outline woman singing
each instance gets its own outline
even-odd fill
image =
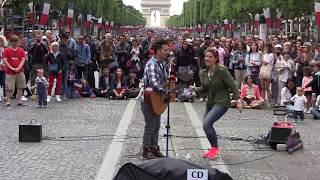
[[[221,118],[227,111],[231,104],[230,95],[230,90],[236,100],[236,106],[241,113],[243,109],[237,85],[229,72],[227,68],[219,64],[219,55],[217,50],[209,48],[205,52],[205,63],[207,68],[200,72],[201,83],[201,87],[190,86],[190,90],[191,89],[201,94],[208,94],[208,100],[206,106],[206,110],[203,123],[203,128],[209,141],[211,145],[211,149],[202,156],[208,158],[215,158],[219,156],[220,150],[218,146],[217,136],[214,127],[213,129],[213,124]]]

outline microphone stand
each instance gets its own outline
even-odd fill
[[[170,98],[171,88],[171,76],[170,78],[171,74],[171,58],[169,62],[168,79],[168,92],[167,96],[168,94],[167,107],[167,122],[166,129],[167,131],[165,137],[166,135],[166,157],[169,157],[169,138],[171,137],[170,132],[170,104],[171,96]]]

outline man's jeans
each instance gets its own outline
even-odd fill
[[[158,145],[158,138],[160,126],[160,120],[161,116],[159,116],[153,113],[151,107],[146,103],[145,102],[141,102],[141,109],[144,115],[145,120],[145,124],[143,140],[143,146],[144,148],[148,148],[157,147]]]
[[[209,141],[211,145],[211,147],[218,147],[218,142],[216,132],[214,128],[213,129],[213,124],[217,121],[227,112],[228,108],[219,106],[215,106],[210,109],[206,109],[206,110],[203,122],[203,128]]]
[[[310,110],[313,115],[313,118],[316,119],[320,120],[320,110],[318,110],[313,108]]]

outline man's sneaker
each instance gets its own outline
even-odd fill
[[[311,114],[311,111],[309,110],[305,113],[307,114]]]
[[[51,100],[51,96],[48,96],[47,98],[47,102],[50,102]]]
[[[29,99],[24,96],[22,96],[21,99],[21,101],[27,101]]]
[[[40,105],[38,105],[37,108],[42,108],[42,106]]]
[[[60,95],[56,95],[56,99],[59,103],[60,102],[62,101],[60,97]]]
[[[208,152],[204,153],[203,157],[205,158],[209,158],[213,159],[219,157],[220,153],[220,149],[217,147],[212,147]]]

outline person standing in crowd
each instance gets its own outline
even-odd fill
[[[221,43],[219,38],[215,38],[214,41],[213,48],[217,50],[219,53],[219,61],[221,62],[218,62],[222,65],[224,65],[224,61],[225,57],[227,57],[229,53],[227,49],[226,48],[223,43]]]
[[[56,79],[56,87],[55,91],[56,99],[58,102],[61,102],[60,91],[61,93],[62,75],[63,64],[64,62],[63,57],[59,50],[59,44],[56,42],[55,42],[51,44],[51,46],[52,52],[47,55],[46,57],[46,61],[48,65],[49,69],[49,84],[48,93],[47,102],[50,102],[51,98],[51,94],[54,82],[54,79]]]
[[[306,107],[307,108],[303,111],[308,114],[312,113],[310,111],[312,107],[312,99],[311,101],[312,93],[312,88],[310,87],[305,87],[313,80],[312,71],[312,67],[310,66],[306,66],[303,68],[303,72],[304,76],[302,82],[302,87],[305,95],[307,99]]]
[[[245,41],[246,47],[244,47],[242,48],[246,49],[247,52],[249,52],[252,44],[254,41],[253,40],[253,36],[251,35],[247,35],[245,39]]]
[[[5,88],[5,83],[6,75],[5,68],[5,64],[3,60],[3,56],[5,49],[5,48],[7,45],[7,41],[5,37],[5,36],[0,35],[0,87],[2,88],[3,92],[2,91],[2,96],[0,96],[0,103],[2,100],[2,98],[6,97]]]
[[[67,99],[67,82],[69,71],[68,73],[70,62],[73,61],[74,61],[74,52],[68,45],[69,39],[69,35],[66,33],[62,33],[59,44],[60,52],[63,58],[62,76],[62,85],[61,94],[66,101]]]
[[[316,46],[315,50],[314,57],[313,59],[317,61],[320,61],[320,46],[319,42]]]
[[[103,70],[105,67],[109,67],[109,63],[110,64],[115,61],[116,58],[115,55],[114,49],[112,47],[112,42],[108,39],[107,39],[103,41],[101,45],[100,56],[100,66]]]
[[[194,60],[194,54],[193,52],[191,40],[188,41],[188,39],[182,43],[182,47],[180,51],[178,51],[176,55],[177,61],[178,82],[179,88],[188,88],[193,79],[193,75],[192,64]]]
[[[71,48],[74,54],[76,54],[77,48],[77,43],[75,39],[71,37],[71,32],[70,28],[66,28],[65,32],[67,36],[68,37],[69,37],[67,44],[69,47],[70,48]]]
[[[314,54],[312,52],[312,48],[311,43],[306,42],[300,49],[300,52],[295,61],[296,63],[297,68],[296,73],[296,85],[297,87],[301,87],[302,85],[303,73],[303,69],[305,66],[309,66],[309,64],[314,56]]]
[[[247,68],[246,74],[251,76],[252,79],[254,84],[258,85],[258,87],[262,86],[260,84],[259,76],[261,63],[261,55],[258,51],[258,44],[254,42],[253,42],[250,47],[250,50],[246,56],[245,60],[245,64]]]
[[[193,69],[194,71],[193,80],[196,86],[200,86],[201,85],[199,73],[200,71],[200,61],[199,52],[201,41],[197,40],[193,43],[193,47],[194,57],[193,63],[192,63],[194,68]]]
[[[101,48],[99,41],[97,37],[94,37],[92,40],[89,35],[84,35],[84,39],[87,45],[88,44],[90,48],[91,60],[91,64],[90,62],[87,66],[87,81],[89,85],[92,89],[95,88],[95,81],[94,72],[97,71],[99,72],[98,61],[100,54],[100,46]]]
[[[86,80],[88,79],[88,68],[91,63],[92,63],[91,58],[91,53],[90,48],[88,44],[86,44],[85,39],[83,36],[79,36],[79,43],[77,47],[76,55],[77,73],[78,73],[77,77],[78,79],[82,79],[82,78]]]
[[[130,60],[129,67],[127,68],[131,69],[129,71],[132,69],[136,72],[139,78],[142,78],[143,74],[142,64],[141,60],[142,58],[141,54],[142,50],[141,46],[139,44],[137,39],[132,39],[132,47],[129,56],[130,56]]]
[[[207,68],[201,71],[201,76],[200,74],[201,82],[201,87],[190,86],[190,89],[200,94],[204,93],[208,93],[208,100],[206,106],[206,112],[205,112],[203,128],[209,141],[211,145],[211,149],[204,153],[203,157],[213,159],[218,157],[220,153],[220,150],[218,146],[218,141],[215,129],[213,128],[213,124],[219,120],[227,111],[231,104],[230,95],[230,91],[232,92],[236,101],[236,106],[241,113],[242,109],[243,109],[242,104],[240,97],[239,90],[233,78],[229,72],[224,66],[219,64],[219,54],[217,50],[210,48],[205,51],[205,61]]]
[[[154,43],[154,50],[155,54],[147,63],[144,72],[144,88],[152,88],[155,92],[163,95],[167,95],[168,91],[165,87],[164,83],[166,82],[167,78],[167,73],[163,63],[169,55],[170,51],[168,46],[168,42],[165,40],[159,40]],[[146,99],[141,100],[141,109],[143,113],[145,121],[145,125],[143,139],[143,157],[147,159],[151,159],[163,157],[160,151],[158,143],[159,130],[160,126],[160,120],[161,116],[155,114]]]
[[[314,74],[313,79],[306,87],[309,88],[307,87],[312,87],[312,91],[317,95],[315,96],[319,96],[320,94],[320,61],[316,61],[313,65],[313,67],[314,71],[313,69]]]
[[[37,69],[44,69],[45,73],[44,74],[45,78],[47,75],[47,67],[45,61],[45,57],[49,51],[47,46],[41,40],[42,36],[42,32],[40,31],[36,31],[35,34],[35,41],[33,45],[31,47],[29,51],[29,52],[31,59],[31,64],[32,68],[31,73],[31,86],[34,86],[35,84],[35,80],[37,76]]]
[[[56,41],[55,40],[53,34],[51,30],[46,30],[45,35],[47,39],[48,46],[51,46],[52,43]]]
[[[210,47],[211,43],[211,37],[208,35],[206,35],[204,39],[204,44],[200,47],[199,51],[200,65],[200,69],[202,69],[206,68],[205,61],[205,53],[206,49]]]
[[[234,71],[235,79],[237,83],[238,89],[241,89],[242,84],[244,80],[246,73],[246,64],[245,62],[247,54],[247,51],[246,51],[244,42],[239,41],[237,45],[237,48],[233,55],[233,58],[231,62],[233,66]]]
[[[6,74],[5,86],[6,90],[7,101],[5,105],[10,106],[11,105],[10,100],[11,94],[15,87],[17,88],[17,97],[20,101],[16,104],[19,106],[25,106],[25,105],[21,100],[20,95],[21,97],[24,88],[26,88],[26,82],[25,77],[23,71],[24,71],[23,67],[25,62],[25,53],[23,49],[18,46],[19,40],[20,40],[18,36],[14,35],[12,35],[10,40],[11,46],[11,47],[6,48],[3,54],[3,60],[5,64]]]
[[[295,42],[293,42],[293,47],[292,51],[291,56],[292,59],[296,59],[299,55],[300,53],[301,55],[301,48],[303,44],[303,41],[302,40],[298,40]]]
[[[151,45],[151,40],[154,36],[154,31],[149,29],[147,32],[147,36],[142,43],[142,55],[145,56],[143,57],[147,59],[149,52],[150,47],[151,49],[152,43]]]
[[[126,37],[123,35],[121,35],[120,38],[120,44],[116,47],[115,51],[116,57],[117,55],[117,60],[119,64],[119,66],[124,72],[125,77],[127,74],[128,76],[128,70],[126,68],[127,63],[129,54],[130,47],[126,42]]]
[[[283,58],[281,58],[276,62],[275,67],[276,72],[277,70],[278,76],[278,82],[277,80],[278,86],[278,98],[277,102],[281,104],[281,97],[282,89],[287,86],[286,85],[288,80],[293,78],[293,76],[295,68],[294,61],[293,62],[290,58],[290,53],[289,51],[285,51],[283,54]]]
[[[97,97],[110,98],[108,97],[112,96],[112,90],[111,86],[112,82],[112,77],[110,77],[110,69],[106,65],[103,69],[103,74],[100,76],[99,81],[99,88],[97,89],[93,89],[93,91],[96,95]]]
[[[272,98],[270,89],[271,79],[271,75],[275,62],[275,56],[273,53],[273,47],[271,43],[267,43],[266,46],[266,52],[262,57],[262,65],[260,70],[259,77],[261,81],[262,93],[261,93],[263,98],[268,101],[269,105],[269,108],[272,108]]]

